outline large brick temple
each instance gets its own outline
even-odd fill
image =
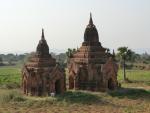
[[[105,91],[109,89],[113,90],[114,89],[118,87],[117,76],[118,67],[116,63],[115,62],[115,55],[108,52],[106,48],[102,47],[102,46],[99,40],[99,36],[95,25],[93,23],[92,17],[90,13],[90,18],[89,23],[86,28],[85,31],[84,36],[84,40],[81,47],[74,53],[71,55],[68,61],[69,81],[69,88],[72,89],[86,90],[97,91]]]
[[[24,66],[22,70],[22,87],[24,94],[28,95],[39,96],[43,96],[48,95],[51,93],[62,94],[64,93],[66,89],[65,80],[65,76],[64,71],[60,69],[58,65],[56,64],[56,60],[53,58],[52,57],[50,53],[49,55],[49,48],[45,39],[44,35],[44,31],[42,28],[42,35],[36,50],[35,54],[31,56],[27,62]]]

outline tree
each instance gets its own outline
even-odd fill
[[[120,57],[122,61],[123,59],[123,71],[124,81],[126,81],[127,80],[126,75],[126,60],[132,59],[131,58],[133,52],[131,51],[132,50],[127,48],[129,47],[120,47],[116,50],[118,50],[118,54]]]
[[[0,65],[4,64],[3,63],[3,60],[1,56],[0,58]]]
[[[108,48],[106,48],[107,53],[110,53],[110,49]]]
[[[67,57],[65,53],[61,53],[55,56],[56,60],[59,64],[59,65],[62,69],[66,67],[67,62],[66,61]]]
[[[66,53],[67,57],[70,58],[71,58],[74,53],[76,53],[77,50],[75,48],[73,49],[68,48],[68,51]]]

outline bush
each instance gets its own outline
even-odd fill
[[[17,91],[11,90],[12,91],[7,91],[1,94],[0,95],[0,103],[4,103],[13,102],[19,102],[27,100]]]
[[[63,95],[59,95],[57,96],[56,94],[56,97],[57,101],[62,101],[63,102],[64,101],[68,103],[76,103],[87,104],[96,103],[100,101],[100,97],[98,97],[98,96],[87,92],[77,91],[68,91],[62,96]]]
[[[3,89],[13,89],[20,88],[20,84],[16,83],[7,83],[3,84],[0,84],[0,88]]]

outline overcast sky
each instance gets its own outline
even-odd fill
[[[80,46],[83,40],[84,31],[89,20],[89,15],[91,11],[92,13],[94,23],[98,29],[100,42],[102,43],[102,46],[112,49],[116,49],[120,46],[127,46],[132,49],[143,48],[150,48],[150,0],[0,0],[0,53],[17,52],[28,52],[35,51],[36,47],[41,36],[41,29],[44,28],[45,32],[45,37],[49,45],[50,49],[64,50],[68,48],[75,48]]]

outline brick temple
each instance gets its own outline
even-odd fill
[[[28,95],[37,96],[43,96],[48,95],[52,93],[58,94],[62,94],[65,92],[66,88],[65,79],[65,75],[64,71],[60,69],[58,65],[56,64],[56,60],[53,58],[52,57],[50,53],[49,55],[49,48],[45,39],[44,35],[44,31],[42,28],[42,35],[36,50],[35,54],[31,56],[27,62],[24,66],[22,70],[22,87],[24,94]]]
[[[89,90],[94,91],[105,91],[109,89],[113,90],[114,89],[118,87],[117,77],[118,67],[116,63],[115,62],[115,55],[108,52],[107,49],[102,46],[99,40],[99,37],[98,32],[95,25],[93,23],[92,17],[90,13],[90,18],[89,23],[86,28],[84,34],[84,40],[81,47],[78,49],[77,50],[74,54],[70,55],[70,57],[68,61],[69,81],[69,89]]]

